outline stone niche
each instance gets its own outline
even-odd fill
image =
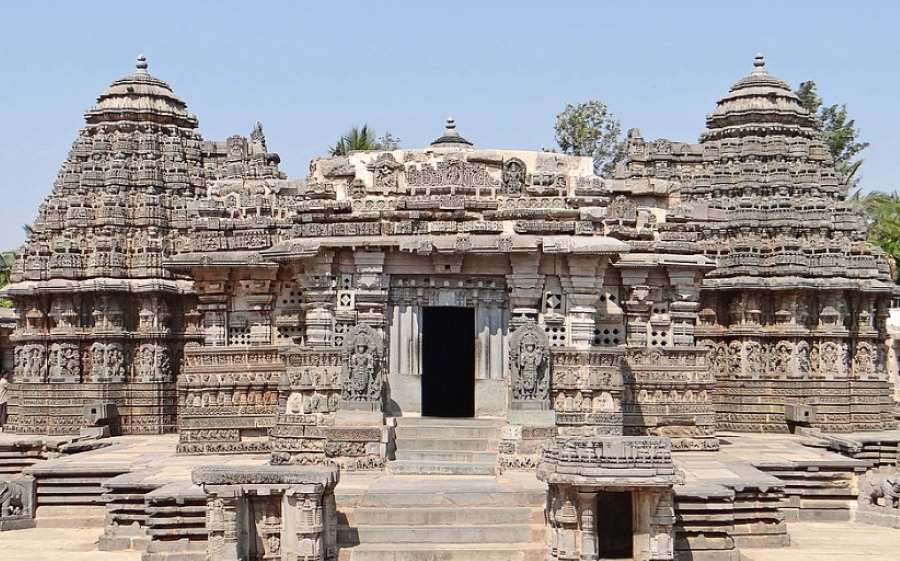
[[[336,530],[337,522],[334,489],[339,479],[339,468],[328,466],[267,466],[236,468],[201,466],[192,472],[193,483],[201,486],[207,498],[208,560],[214,561],[332,561],[337,559]]]
[[[546,511],[549,535],[549,559],[556,561],[570,560],[593,561],[610,558],[646,561],[673,560],[673,533],[674,513],[672,488],[677,478],[671,455],[670,439],[662,437],[598,437],[592,438],[558,437],[546,442],[537,477],[548,484]]]

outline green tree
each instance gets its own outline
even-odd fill
[[[557,115],[554,128],[556,142],[563,153],[572,155],[593,157],[594,163],[594,170],[596,174],[608,177],[612,175],[616,164],[624,158],[625,144],[622,135],[621,123],[602,101],[590,100],[576,104],[567,104],[563,112]]]
[[[2,288],[9,283],[14,259],[14,252],[0,252],[0,288]],[[12,308],[12,301],[4,298],[0,298],[0,308]]]
[[[868,241],[879,246],[892,256],[895,262],[900,261],[900,197],[897,192],[889,193],[878,191],[873,191],[864,195],[858,190],[850,199],[863,214],[866,220],[868,228]],[[893,267],[896,278],[896,264]]]
[[[375,131],[365,124],[361,127],[352,127],[348,132],[341,136],[335,144],[329,148],[329,153],[333,156],[345,156],[354,151],[379,150],[394,150],[400,147],[400,139],[396,137],[389,132],[385,132],[382,136],[376,139]]]
[[[383,135],[379,137],[377,143],[378,149],[383,150],[395,150],[400,148],[401,139],[397,137],[392,134],[387,130]]]
[[[869,146],[869,142],[861,142],[859,137],[860,132],[856,125],[854,120],[849,117],[846,104],[836,104],[828,106],[824,106],[822,98],[818,95],[817,87],[814,81],[806,81],[801,83],[795,93],[799,97],[801,105],[816,117],[817,128],[823,133],[830,152],[834,160],[836,169],[843,174],[849,186],[857,187],[859,183],[858,171],[864,160],[855,158]]]

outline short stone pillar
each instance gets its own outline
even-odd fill
[[[674,514],[672,488],[677,479],[668,438],[652,437],[556,437],[546,443],[538,470],[538,478],[549,485],[546,508],[549,527],[550,559],[555,561],[570,560],[593,561],[603,558],[629,558],[641,561],[668,561],[674,559],[673,536]]]
[[[282,561],[334,561],[337,557],[337,521],[334,491],[339,479],[339,469],[333,466],[267,466],[254,467],[231,467],[201,466],[192,472],[192,481],[203,489],[207,497],[208,560],[215,561],[275,560]]]

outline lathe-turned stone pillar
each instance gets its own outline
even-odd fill
[[[566,298],[569,329],[569,342],[572,347],[584,348],[591,347],[593,340],[598,297],[599,299],[598,281],[603,278],[607,261],[605,257],[590,255],[569,255],[567,259],[569,274],[560,278]]]
[[[388,297],[389,281],[384,274],[384,264],[385,256],[384,252],[368,251],[358,251],[353,254],[356,271],[354,303],[358,316],[358,321],[369,325],[382,332],[386,322],[386,312]]]
[[[625,303],[627,342],[628,346],[648,346],[648,325],[651,313],[652,303],[649,299],[651,290],[647,283],[647,269],[629,269],[622,271],[622,281],[628,292],[628,297]]]
[[[694,346],[694,332],[697,322],[697,315],[700,307],[699,298],[699,289],[702,272],[696,268],[684,268],[668,266],[667,270],[672,291],[675,296],[669,306],[670,317],[673,325],[673,345],[678,346]]]
[[[321,347],[333,345],[335,309],[335,293],[332,266],[334,256],[333,252],[322,252],[305,263],[304,277],[303,306],[305,310],[306,324],[306,344],[311,347]]]
[[[512,273],[507,276],[507,285],[510,292],[509,302],[512,313],[509,323],[512,330],[519,325],[529,320],[536,320],[540,307],[544,283],[544,275],[540,273],[540,253],[534,253],[510,254],[510,261],[512,268]]]

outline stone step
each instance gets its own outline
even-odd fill
[[[543,543],[537,544],[528,543],[516,544],[496,544],[482,543],[477,545],[448,543],[449,544],[368,544],[351,547],[342,547],[339,551],[338,561],[546,561],[548,549]]]
[[[499,440],[495,439],[473,438],[458,438],[454,439],[438,438],[418,438],[414,439],[405,439],[397,441],[397,449],[420,450],[459,451],[497,451],[499,444]]]
[[[398,427],[447,427],[451,426],[456,427],[499,427],[503,424],[503,420],[488,418],[442,417],[396,417],[396,422]]]
[[[106,514],[105,508],[101,506],[38,506],[35,513],[35,527],[40,528],[101,528],[105,526]]]
[[[491,506],[496,507],[519,507],[523,506],[538,507],[543,507],[546,499],[546,491],[535,490],[507,491],[476,490],[468,491],[462,490],[457,492],[451,491],[431,492],[403,491],[399,490],[391,493],[369,493],[360,499],[357,508],[364,507],[390,507],[394,508],[411,507],[442,507],[465,508]]]
[[[497,452],[457,451],[435,450],[397,449],[395,455],[397,460],[424,461],[490,463],[496,464],[497,460]]]
[[[414,426],[398,426],[395,430],[396,438],[398,442],[410,439],[440,439],[473,438],[497,439],[499,435],[499,428],[491,426]]]
[[[532,543],[542,540],[545,533],[543,526],[529,524],[454,526],[445,525],[433,526],[419,524],[412,526],[382,526],[366,525],[354,527],[344,526],[337,526],[337,539],[339,544],[353,545],[360,544],[388,544],[411,543],[415,544],[436,543],[446,544],[515,543]]]
[[[477,463],[455,462],[425,461],[399,460],[390,462],[387,467],[391,473],[399,475],[496,475],[497,471],[496,463]]]
[[[363,507],[352,510],[348,515],[348,522],[351,526],[364,525],[415,525],[422,524],[432,526],[478,524],[484,525],[503,524],[543,524],[543,508],[525,507],[483,507],[466,509],[441,507],[422,508],[412,507],[403,508],[383,507]]]

